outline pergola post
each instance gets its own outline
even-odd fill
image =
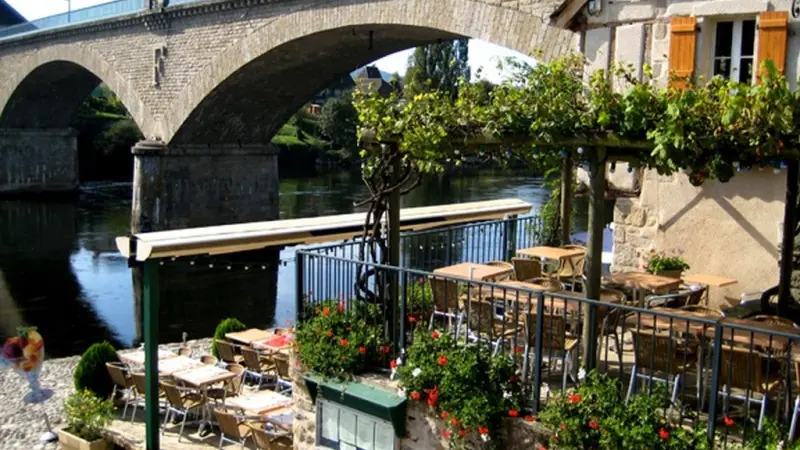
[[[572,212],[573,182],[573,159],[569,156],[562,159],[560,195],[560,245],[566,245],[570,243],[570,239]]]
[[[160,449],[159,440],[159,403],[158,356],[159,326],[158,322],[159,310],[159,264],[157,260],[144,261],[143,275],[144,321],[145,377],[146,375],[145,404],[146,444],[147,450],[156,450]]]
[[[600,298],[602,267],[603,235],[604,223],[606,176],[605,170],[606,160],[606,150],[603,146],[592,150],[589,158],[590,170],[588,234],[588,239],[586,259],[586,287],[585,292],[586,298],[596,300]],[[583,311],[584,317],[582,335],[583,354],[586,371],[592,370],[596,364],[596,352],[597,344],[596,339],[597,323],[596,305],[584,304]]]
[[[798,160],[791,160],[788,163],[784,217],[782,242],[780,262],[779,294],[777,314],[785,313],[788,308],[791,296],[791,279],[793,264],[793,258],[795,230],[797,219],[798,175]]]

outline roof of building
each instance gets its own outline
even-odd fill
[[[354,77],[356,85],[360,90],[369,92],[376,91],[383,96],[388,96],[394,89],[391,84],[384,79],[380,70],[375,66],[367,66],[357,70]]]
[[[26,18],[23,16],[4,0],[0,0],[0,26],[8,26],[20,24],[28,22]]]

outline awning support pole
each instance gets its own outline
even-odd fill
[[[596,300],[600,299],[602,271],[603,232],[604,222],[606,175],[606,148],[598,147],[591,152],[590,167],[590,192],[588,230],[588,242],[586,258],[586,298]],[[597,342],[596,305],[584,304],[583,311],[584,318],[582,334],[583,346],[583,356],[585,363],[585,369],[589,371],[595,368]]]
[[[143,274],[144,308],[144,339],[145,361],[145,373],[146,379],[145,400],[146,446],[147,450],[160,450],[159,439],[159,402],[158,357],[159,327],[158,321],[159,311],[159,263],[156,259],[144,262]]]

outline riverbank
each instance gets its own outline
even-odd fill
[[[46,359],[39,377],[42,388],[53,392],[52,396],[44,402],[34,405],[26,405],[23,400],[24,395],[29,391],[27,382],[10,368],[0,369],[0,410],[0,446],[3,450],[14,449],[41,450],[59,448],[57,442],[43,444],[39,442],[39,437],[47,430],[43,414],[46,414],[54,431],[64,425],[63,416],[63,405],[68,395],[74,391],[73,372],[81,356],[73,356],[56,359]],[[193,350],[193,357],[210,354],[211,338],[188,341],[186,345]],[[175,351],[182,345],[181,343],[161,344],[160,348]]]

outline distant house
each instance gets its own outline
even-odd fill
[[[352,90],[357,86],[350,74],[345,74],[337,80],[316,95],[312,101],[312,104],[320,105],[330,98],[338,97],[347,92]]]
[[[357,89],[364,91],[371,92],[377,91],[380,95],[385,97],[390,95],[395,89],[390,83],[383,78],[383,75],[377,67],[373,66],[367,66],[357,71],[354,77]]]

